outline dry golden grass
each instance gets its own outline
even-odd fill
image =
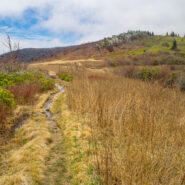
[[[0,135],[0,159],[3,154],[4,156],[4,152],[12,148],[11,147],[9,144],[8,144],[11,138],[9,133],[10,131],[12,132],[14,130],[11,130],[12,126],[14,126],[13,123],[19,123],[18,120],[20,121],[26,118],[25,113],[30,112],[30,113],[34,113],[43,111],[42,109],[45,103],[52,93],[54,93],[54,91],[49,91],[45,93],[37,95],[37,101],[36,101],[29,105],[17,105],[15,110],[11,113],[13,114],[7,118],[6,123],[6,129],[7,129],[1,137]]]
[[[51,65],[66,64],[70,64],[68,63],[76,64],[74,63],[79,64],[80,64],[84,62],[100,62],[100,60],[90,59],[79,59],[81,60],[77,59],[79,60],[55,60],[51,61],[47,62],[49,61],[45,62],[35,63],[31,64],[31,66],[44,65]]]
[[[70,111],[67,106],[66,101],[66,96],[64,93],[60,93],[55,96],[50,110],[52,113],[57,115],[55,119],[58,125],[61,129],[55,135],[54,142],[54,146],[50,154],[49,159],[47,163],[48,169],[46,172],[46,176],[43,184],[64,184],[87,185],[94,184],[98,185],[99,183],[95,173],[91,169],[91,162],[89,152],[89,147],[88,143],[90,134],[89,132],[89,128],[84,126],[79,120],[77,121],[75,114]],[[93,172],[89,173],[89,168]]]
[[[60,112],[61,110],[61,102],[63,98],[60,98],[64,96],[62,94],[64,93],[60,92],[53,98],[53,101],[50,107],[50,111],[52,114],[56,114]]]
[[[97,70],[101,70],[99,68],[105,67],[104,65],[104,61],[102,60],[97,60],[90,58],[87,59],[69,60],[56,60],[44,62],[33,63],[29,65],[29,68],[34,68],[42,70],[48,72],[48,74],[51,74],[51,76],[56,76],[56,73],[63,72],[68,72],[72,70],[77,70],[78,68],[85,67],[91,69],[92,67],[94,71],[98,69],[94,69],[95,68],[97,67],[99,69]]]
[[[9,185],[16,184],[14,185],[33,184],[35,185],[40,183],[43,177],[43,172],[45,169],[45,159],[48,154],[50,149],[48,144],[51,140],[51,137],[46,119],[44,114],[39,114],[36,116],[32,117],[27,122],[20,130],[16,132],[14,138],[9,138],[5,145],[1,146],[8,152],[0,154],[1,164],[0,175],[0,185]],[[50,91],[40,95],[34,105],[26,106],[18,106],[14,112],[14,116],[9,120],[17,119],[23,113],[27,111],[34,113],[43,111],[42,109],[45,103],[48,99],[52,93],[55,93],[55,91]]]
[[[28,184],[31,185],[35,185],[40,183],[43,177],[43,173],[45,166],[45,159],[49,152],[48,142],[49,144],[51,137],[48,129],[48,125],[45,119],[45,115],[42,115],[31,118],[16,134],[16,137],[11,141],[14,146],[12,150],[7,153],[7,160],[9,167],[2,175],[0,178],[0,185],[9,185],[13,184],[18,185]]]
[[[91,140],[90,147],[93,154],[93,159],[97,169],[104,179],[104,183],[108,185],[116,184],[129,185],[139,184],[144,185],[176,185],[183,184],[183,178],[185,171],[185,95],[179,91],[174,89],[166,89],[155,84],[144,83],[140,81],[121,78],[108,74],[95,75],[89,79],[87,74],[80,72],[80,76],[76,76],[71,86],[68,87],[67,94],[67,101],[70,109],[78,113],[79,117],[83,116],[91,129]]]

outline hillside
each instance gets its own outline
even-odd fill
[[[185,64],[185,39],[174,34],[166,36],[156,35],[156,36],[152,33],[144,31],[130,31],[128,32],[113,36],[109,38],[106,38],[100,41],[68,47],[48,48],[36,49],[32,48],[26,49],[21,49],[19,52],[19,61],[31,63],[29,62],[50,61],[55,60],[78,59],[90,58],[99,59],[110,59],[121,64],[122,63],[133,63],[137,65],[143,64],[150,65],[164,64],[168,64],[172,65],[175,64],[179,65],[181,64]],[[172,49],[172,46],[175,39],[177,44],[177,49]],[[7,56],[7,54],[3,54],[0,58]]]
[[[178,65],[185,64],[185,39],[181,37],[177,37],[176,35],[172,36],[155,36],[151,33],[145,32],[127,32],[129,33],[119,35],[104,39],[97,47],[101,52],[102,48],[104,50],[106,49],[110,52],[105,55],[109,58],[115,61],[122,62],[129,62],[129,61],[133,64],[137,65],[144,64],[149,65],[168,64],[173,65],[177,64]],[[175,40],[177,48],[172,49]]]
[[[77,58],[85,54],[86,52],[87,56],[88,57],[89,57],[95,53],[96,53],[95,47],[95,43],[87,43],[89,44],[85,44],[74,46],[63,47],[49,48],[32,48],[20,49],[18,53],[18,58],[20,62],[30,63],[33,62],[46,60],[50,60],[64,58]],[[8,57],[10,53],[5,53],[0,56],[0,61],[2,61]]]

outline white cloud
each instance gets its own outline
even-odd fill
[[[32,48],[30,47],[39,48],[50,48],[58,46],[63,46],[65,45],[63,42],[62,44],[60,40],[56,38],[49,40],[36,40],[38,39],[32,40],[25,40],[27,39],[23,40],[25,39],[20,40],[19,38],[13,40],[15,43],[16,41],[20,43],[20,47],[23,48]]]
[[[25,10],[30,7],[32,7],[43,8],[43,7],[48,5],[52,0],[51,1],[49,0],[0,0],[0,15],[3,16],[8,16],[12,15],[17,16],[22,14],[24,10]],[[53,1],[54,3],[54,0]]]
[[[0,16],[21,16],[24,10],[30,7],[36,8],[42,13],[46,7],[50,7],[49,18],[45,20],[41,18],[39,24],[34,27],[36,29],[46,29],[57,35],[69,32],[73,32],[82,36],[77,42],[81,42],[92,41],[103,38],[105,36],[109,36],[132,29],[150,30],[159,33],[165,33],[173,30],[181,34],[184,34],[185,26],[184,21],[185,17],[185,13],[184,9],[185,5],[185,0],[154,0],[105,0],[12,0],[1,0],[0,12]],[[52,45],[57,44],[61,44],[59,40],[54,39],[48,43]],[[29,46],[36,41],[23,41],[25,46]],[[44,41],[40,42],[38,40],[38,45],[44,46]],[[49,12],[44,12],[46,15]]]
[[[184,11],[185,1],[179,0],[174,1],[170,0],[158,0],[154,1],[148,0],[94,0],[73,0],[69,1],[65,0],[57,0],[53,6],[53,11],[51,16],[49,20],[46,20],[41,23],[41,26],[50,30],[54,32],[67,31],[73,31],[83,35],[82,39],[93,40],[102,38],[102,36],[110,35],[126,31],[129,29],[139,29],[155,31],[157,33],[163,33],[173,30],[182,34],[184,34],[185,27],[184,23],[185,15]],[[84,19],[88,19],[92,21],[83,22]]]

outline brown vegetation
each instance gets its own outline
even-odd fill
[[[9,115],[10,111],[7,109],[7,107],[1,105],[0,108],[0,118],[1,122],[0,127],[0,135],[4,132],[5,126],[5,118]]]
[[[29,83],[31,84],[18,85],[14,87],[9,88],[9,90],[14,96],[16,103],[20,104],[25,103],[33,103],[33,101],[35,97],[36,94],[40,92],[40,86],[34,83]]]
[[[132,80],[114,76],[109,74],[105,76],[94,74],[88,75],[81,72],[79,76],[76,75],[74,80],[67,90],[67,99],[69,107],[79,115],[84,117],[84,123],[88,123],[88,125],[91,129],[91,133],[90,146],[92,155],[96,168],[104,179],[105,184],[109,185],[118,184],[146,184],[155,185],[160,184],[177,185],[183,183],[183,178],[185,169],[184,166],[185,161],[184,154],[185,148],[184,143],[185,137],[185,95],[179,91],[161,87],[155,84],[146,83],[136,80]],[[104,80],[108,78],[110,80]]]

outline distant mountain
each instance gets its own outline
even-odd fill
[[[95,45],[99,42],[94,42],[90,43],[78,45],[65,47],[45,48],[32,48],[20,49],[18,53],[18,57],[19,61],[23,62],[28,63],[36,62],[42,60],[48,60],[66,58],[75,58],[83,55],[83,57],[91,55],[95,52],[96,52]],[[0,62],[7,58],[9,58],[8,57],[10,53],[6,53],[1,55],[0,56]]]
[[[56,54],[56,53],[64,50],[70,47],[57,47],[55,48],[42,48],[36,49],[38,48],[32,48],[20,49],[18,53],[18,59],[22,62],[30,63],[31,62],[44,58],[49,58]],[[9,53],[6,53],[0,56],[0,60],[1,60],[9,55]]]
[[[45,48],[32,48],[20,49],[18,53],[18,57],[19,61],[27,63],[35,62],[43,60],[52,60],[64,58],[77,58],[81,56],[83,56],[84,59],[85,55],[87,58],[92,55],[96,52],[96,50],[95,45],[99,42],[94,42],[90,43],[78,45],[65,47]],[[10,54],[11,53],[7,53],[0,55],[0,61],[6,60]]]
[[[58,52],[59,52],[65,49],[64,47],[59,47],[55,48],[45,48],[37,49],[33,48],[23,49],[19,51],[19,60],[25,62],[32,62],[39,59],[47,57],[51,57]]]

